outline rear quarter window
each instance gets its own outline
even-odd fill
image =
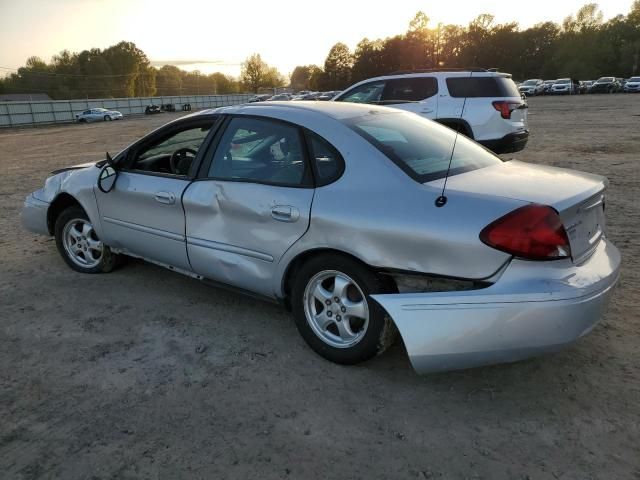
[[[520,93],[516,85],[512,79],[504,77],[452,77],[445,80],[451,97],[462,98],[469,97],[473,98],[484,97],[520,97]]]

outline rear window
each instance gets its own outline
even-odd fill
[[[370,115],[342,120],[346,124],[376,147],[411,177],[421,183],[437,180],[445,176],[451,159],[450,176],[501,163],[501,159],[463,135],[459,135],[454,131],[417,115],[401,112]]]
[[[463,98],[464,97],[470,97],[474,98],[481,97],[520,97],[520,92],[512,79],[504,77],[452,77],[446,79],[447,86],[451,97]]]

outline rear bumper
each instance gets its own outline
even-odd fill
[[[412,364],[418,373],[423,373],[468,368],[491,364],[515,361],[559,349],[574,342],[591,331],[603,315],[619,275],[620,254],[614,245],[603,239],[592,256],[581,265],[577,266],[568,261],[542,262],[512,261],[495,284],[485,289],[468,291],[379,295],[372,296],[392,317],[402,337]]]
[[[49,236],[50,234],[47,222],[47,214],[49,206],[49,203],[38,199],[32,193],[26,197],[21,214],[21,221],[24,228],[32,232]]]
[[[481,144],[487,148],[498,154],[519,152],[524,149],[528,141],[529,135],[529,130],[524,130],[526,131],[509,134],[499,139],[491,140],[476,140]]]

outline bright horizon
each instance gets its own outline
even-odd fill
[[[3,19],[3,26],[0,30],[0,44],[12,47],[0,49],[0,67],[13,69],[23,66],[28,57],[35,55],[49,62],[52,56],[65,49],[75,52],[92,48],[105,48],[123,40],[133,42],[146,53],[153,65],[174,64],[186,70],[200,69],[204,74],[216,71],[237,76],[240,70],[240,62],[253,53],[259,53],[266,62],[288,75],[296,65],[313,64],[322,65],[331,46],[342,40],[352,51],[362,38],[383,38],[405,32],[411,19],[420,9],[429,16],[432,28],[439,23],[464,25],[481,13],[493,14],[497,23],[517,21],[522,29],[544,21],[561,22],[567,16],[576,12],[586,1],[571,1],[538,0],[532,12],[528,3],[509,0],[494,0],[489,7],[467,0],[432,3],[415,0],[400,0],[384,11],[355,2],[326,0],[321,7],[301,8],[299,2],[288,0],[273,1],[269,3],[249,1],[243,13],[233,4],[215,4],[209,1],[189,0],[174,2],[143,0],[26,0],[20,1],[0,0],[0,15]],[[609,0],[599,5],[606,19],[629,12],[633,0]]]

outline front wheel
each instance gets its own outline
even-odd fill
[[[118,257],[99,239],[89,218],[82,208],[75,205],[64,210],[57,219],[55,225],[55,239],[58,250],[65,262],[74,270],[84,273],[103,273],[110,272],[116,265]]]
[[[367,360],[385,351],[395,340],[397,333],[395,326],[382,307],[369,296],[378,293],[388,293],[392,288],[379,276],[355,260],[339,255],[330,254],[313,258],[304,264],[295,277],[292,292],[292,306],[297,328],[304,339],[314,351],[328,360],[341,364],[356,364]]]
[[[104,121],[110,121],[112,120],[111,116],[107,115],[104,116]]]

